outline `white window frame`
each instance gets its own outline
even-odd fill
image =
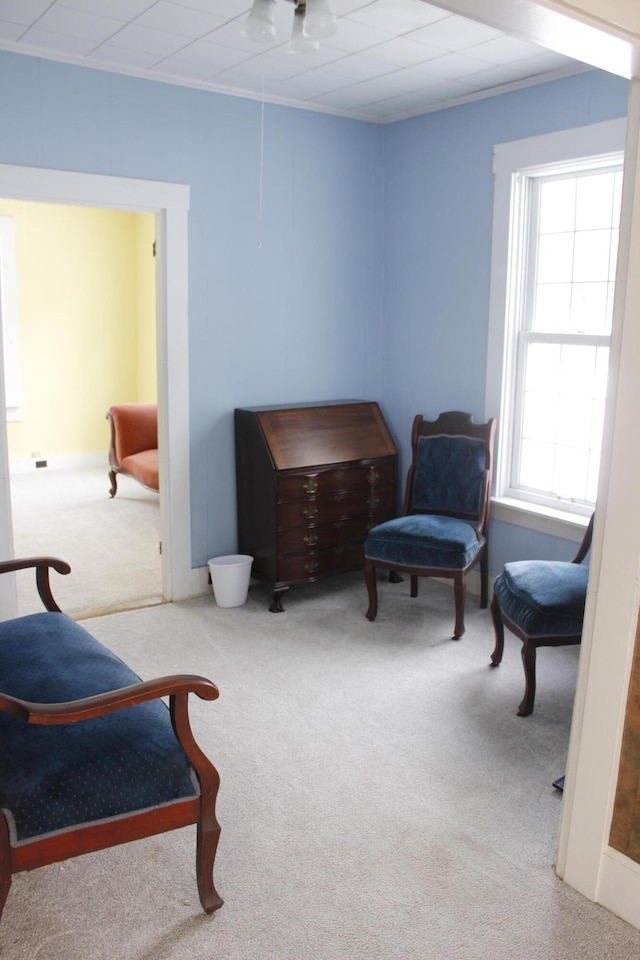
[[[490,306],[485,413],[498,419],[497,456],[494,473],[495,486],[492,501],[492,514],[494,518],[576,541],[580,541],[587,519],[561,507],[552,507],[525,499],[517,499],[506,494],[510,484],[509,472],[511,460],[507,425],[502,414],[514,393],[514,369],[506,360],[513,355],[513,337],[517,334],[507,320],[513,313],[514,305],[522,292],[514,288],[513,277],[517,273],[509,270],[510,247],[513,218],[514,178],[551,165],[566,165],[568,170],[587,158],[595,167],[615,160],[618,164],[624,151],[626,120],[620,119],[495,145],[494,150],[494,209]],[[523,248],[514,255],[522,257],[526,254]]]

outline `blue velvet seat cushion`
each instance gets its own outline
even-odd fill
[[[580,634],[582,630],[589,569],[588,565],[559,561],[546,561],[531,560],[507,563],[503,571],[496,579],[494,588],[500,607],[504,614],[530,636],[573,635]]]
[[[478,540],[474,527],[465,521],[451,517],[416,514],[390,520],[371,529],[365,544],[365,556],[373,560],[380,560],[404,566],[462,570],[474,562],[484,543],[484,538]]]
[[[199,794],[191,767],[173,732],[169,712],[163,701],[156,700],[90,720],[53,726],[36,726],[0,711],[0,803],[9,823],[12,844],[82,824],[108,819]],[[0,691],[24,700],[45,703],[64,702],[120,688],[140,681],[132,670],[84,629],[64,614],[48,611],[0,623]]]

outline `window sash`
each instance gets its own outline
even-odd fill
[[[546,334],[524,330],[519,333],[518,342],[515,380],[518,386],[515,394],[512,421],[509,482],[504,492],[506,496],[556,508],[564,504],[570,504],[578,512],[586,513],[592,509],[593,502],[589,497],[565,496],[528,485],[521,478],[524,445],[532,439],[525,436],[524,423],[525,419],[527,394],[526,367],[531,345],[574,346],[595,350],[600,349],[609,350],[610,337],[602,335],[572,335]],[[549,436],[549,445],[559,452],[568,448],[567,444],[560,441],[555,437]],[[579,449],[592,459],[594,447],[580,444]],[[593,408],[585,416],[585,422],[592,430]],[[554,396],[560,402],[561,392]],[[597,396],[591,403],[598,402]],[[594,363],[598,360],[595,354]]]
[[[503,449],[500,494],[510,498],[548,506],[554,508],[565,507],[576,512],[588,512],[592,507],[592,501],[580,497],[562,496],[542,488],[533,488],[521,482],[524,449],[528,439],[523,435],[527,396],[525,378],[526,364],[530,346],[536,344],[576,345],[609,348],[610,335],[569,332],[552,332],[533,330],[538,278],[538,258],[540,223],[540,188],[542,183],[602,172],[615,173],[621,169],[619,158],[610,158],[603,163],[576,164],[559,172],[549,166],[536,171],[517,171],[512,174],[507,295],[507,326],[505,332],[505,359],[503,369],[503,398],[501,417],[507,419],[507,430],[502,430]],[[556,460],[564,448],[553,438],[552,446]],[[589,447],[582,451],[589,461],[593,450]]]

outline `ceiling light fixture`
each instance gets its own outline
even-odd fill
[[[336,18],[330,9],[329,0],[286,0],[296,5],[289,47],[290,52],[302,52],[319,49],[319,41],[332,35],[336,30]],[[249,39],[262,43],[268,43],[278,35],[274,17],[275,0],[253,0],[253,6],[242,28],[243,35]]]

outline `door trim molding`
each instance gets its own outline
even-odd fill
[[[156,266],[157,306],[158,423],[160,452],[162,567],[163,593],[166,600],[177,600],[202,591],[204,581],[200,570],[192,570],[191,544],[188,340],[188,214],[191,190],[188,185],[130,178],[0,164],[0,195],[7,199],[98,207],[156,214],[157,262]],[[0,362],[0,474],[2,514],[0,518],[0,552],[3,557],[13,557],[13,542],[5,406],[2,366]],[[0,578],[0,599],[4,617],[17,615],[15,583],[4,585]]]

